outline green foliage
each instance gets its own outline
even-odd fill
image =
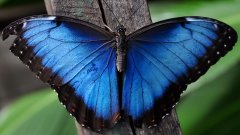
[[[223,73],[218,76],[218,78],[213,80],[206,83],[200,87],[195,91],[189,94],[183,98],[177,108],[177,110],[182,128],[185,134],[186,135],[205,135],[203,134],[212,135],[224,135],[229,134],[234,135],[240,131],[236,128],[240,125],[240,118],[238,114],[240,113],[240,89],[239,91],[240,86],[239,82],[240,70],[238,70],[240,67],[240,61],[234,66],[233,66]]]
[[[43,91],[34,93],[35,94],[28,95],[18,100],[10,106],[4,109],[0,116],[0,135],[69,135],[76,135],[76,130],[73,118],[71,118],[63,106],[59,102],[56,95],[53,91],[48,89]]]
[[[229,134],[233,135],[237,134],[240,123],[240,116],[238,115],[240,112],[240,92],[239,87],[240,65],[238,49],[240,50],[239,41],[232,51],[223,58],[207,72],[207,74],[202,77],[195,83],[190,86],[181,99],[177,107],[177,111],[179,116],[181,126],[185,135],[224,135]],[[56,96],[51,90],[42,90],[44,91],[32,94],[22,98],[6,108],[0,115],[0,134],[3,135],[60,135],[75,135],[76,131],[73,119],[68,114],[58,101]],[[234,0],[224,1],[197,1],[176,3],[172,2],[165,3],[161,2],[155,2],[150,4],[150,9],[153,17],[153,21],[157,21],[168,18],[180,16],[188,16],[192,15],[205,16],[215,18],[225,22],[232,26],[240,33],[240,14],[239,10],[240,0]]]

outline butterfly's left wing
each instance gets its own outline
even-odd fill
[[[10,49],[14,54],[20,58],[42,81],[47,82],[57,91],[59,99],[66,107],[66,108],[77,120],[82,125],[87,126],[96,131],[99,131],[104,129],[113,127],[120,117],[120,113],[118,105],[117,73],[115,63],[116,55],[114,47],[113,34],[93,24],[72,18],[56,16],[50,16],[45,15],[41,16],[34,16],[21,19],[11,24],[3,30],[3,39],[7,38],[10,35],[16,35],[17,37]]]
[[[214,64],[221,57],[225,55],[233,46],[237,40],[237,33],[229,26],[216,20],[200,17],[182,17],[168,20],[156,23],[143,28],[128,36],[128,46],[127,60],[122,99],[123,109],[127,115],[131,116],[134,121],[135,125],[140,126],[143,122],[150,126],[156,125],[161,120],[163,116],[170,112],[172,108],[179,99],[181,92],[186,89],[186,85],[196,80],[208,70],[210,66]]]

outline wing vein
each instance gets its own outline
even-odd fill
[[[69,71],[73,70],[79,66],[80,63],[81,65],[81,61],[82,62],[89,57],[94,53],[96,52],[109,43],[110,43],[114,40],[110,40],[112,41],[109,41],[105,43],[104,43],[99,47],[88,55],[82,60],[69,70]],[[78,74],[79,74],[79,72],[81,72],[83,68],[84,68],[90,63],[94,60],[99,56],[103,54],[106,50],[102,52],[92,59],[86,64],[85,64],[81,70],[76,74],[73,78]],[[65,76],[68,74],[66,73],[64,76]]]
[[[110,58],[112,54],[113,50],[111,50],[110,56],[109,56],[107,61],[108,61],[106,66],[104,68],[100,75],[98,75],[96,79],[95,79],[90,83],[89,83],[88,87],[94,83],[96,82],[94,81],[97,81],[102,75],[105,71],[109,64]],[[80,71],[76,74],[78,74],[82,71]],[[102,52],[101,55],[103,54]],[[73,78],[75,78],[74,76]],[[80,84],[79,83],[79,85],[80,85]]]
[[[151,53],[150,53],[144,49],[140,47],[138,47],[142,49],[141,50],[145,51],[147,53],[152,57],[155,59],[159,62],[165,67],[177,78],[178,78],[176,74],[173,72],[175,71],[173,71],[165,64],[160,60],[156,58],[156,57],[151,55]],[[167,78],[165,74],[159,69],[159,67],[147,57],[142,53],[136,49],[137,52],[146,58],[157,68],[158,68],[159,71],[161,71],[161,73]],[[172,82],[172,81],[168,79],[168,80]]]
[[[110,78],[109,70],[109,66],[107,69],[108,69],[108,76],[109,86],[110,90],[109,88],[110,92],[109,95],[110,93],[109,97],[110,95],[110,113],[112,116],[112,94],[111,96],[112,90],[112,86]],[[110,55],[109,62],[111,58],[111,57]]]
[[[201,32],[197,31],[193,29],[187,28],[186,26],[182,25],[182,27],[192,32],[192,31],[200,34],[208,38],[209,40],[213,41],[215,40],[211,38],[207,35]],[[194,39],[196,38],[191,37]],[[214,33],[215,33],[215,32],[214,31]],[[191,34],[192,34],[192,33],[191,32]]]

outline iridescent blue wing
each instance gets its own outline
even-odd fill
[[[80,124],[88,126],[97,131],[112,127],[119,118],[119,111],[118,92],[115,61],[116,55],[114,48],[113,34],[95,25],[82,21],[64,17],[48,16],[35,16],[21,19],[9,25],[3,32],[3,39],[6,39],[10,35],[17,35],[17,37],[10,49],[13,53],[21,59],[24,63],[28,65],[31,70],[37,74],[37,75],[42,81],[47,82],[57,91],[60,101],[65,105],[67,110],[75,117]]]
[[[229,26],[216,20],[200,17],[182,17],[158,22],[143,28],[133,33],[128,36],[128,48],[126,69],[123,89],[122,104],[126,114],[132,117],[136,126],[141,126],[142,122],[146,123],[148,127],[158,124],[162,117],[169,113],[172,108],[179,99],[181,92],[186,89],[186,85],[196,80],[208,70],[210,66],[215,63],[231,49],[237,40],[237,33]]]

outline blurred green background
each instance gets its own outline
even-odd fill
[[[196,82],[190,85],[183,95],[177,107],[177,111],[182,130],[184,135],[239,135],[240,119],[240,56],[239,52],[240,48],[240,43],[238,42],[234,49],[223,58],[215,65],[202,77]],[[45,89],[41,89],[34,92],[23,92],[21,97],[15,95],[14,100],[11,100],[1,107],[0,116],[0,135],[76,135],[76,128],[73,120],[60,104],[55,93],[51,90],[47,88]],[[240,34],[240,0],[158,0],[153,1],[149,1],[152,18],[154,22],[164,19],[180,16],[204,16],[214,18],[225,22],[235,28]],[[43,1],[24,0],[20,1],[16,0],[0,0],[0,15],[1,28],[11,20],[16,19],[16,18],[9,16],[7,19],[1,16],[7,16],[2,13],[8,13],[8,10],[18,6],[23,6],[27,4],[41,5],[37,13],[44,13],[44,5]],[[0,51],[8,51],[7,48],[2,49],[2,45]],[[34,14],[36,11],[34,12],[26,13],[26,15]],[[37,84],[37,88],[42,87],[47,87]],[[3,91],[0,84],[0,91]],[[0,72],[0,76],[2,76],[3,72]],[[2,40],[0,44],[3,44]]]

